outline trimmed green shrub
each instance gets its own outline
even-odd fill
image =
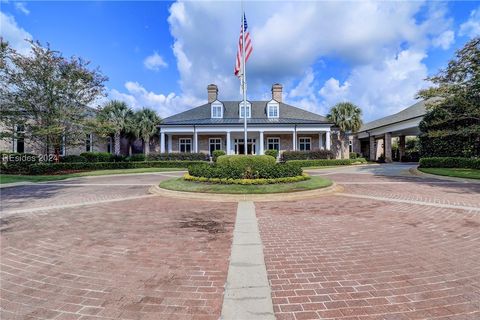
[[[203,153],[155,153],[153,154],[149,154],[147,158],[147,161],[207,161],[209,160],[209,156],[207,154]]]
[[[276,159],[278,156],[278,152],[279,154],[278,150],[274,149],[271,149],[267,150],[264,152],[266,156],[267,155],[274,157]]]
[[[216,150],[214,151],[213,151],[212,155],[212,159],[215,163],[217,161],[218,157],[226,155],[225,151],[221,150]]]
[[[146,156],[143,154],[134,154],[126,158],[126,161],[136,162],[141,161],[146,161]]]
[[[79,155],[85,158],[86,158],[87,162],[108,162],[112,161],[113,157],[112,154],[105,152],[84,152]]]
[[[53,174],[61,172],[74,171],[91,171],[98,170],[121,169],[146,168],[186,168],[191,165],[205,163],[201,161],[146,161],[142,162],[102,162],[94,163],[90,162],[78,163],[44,163],[34,164],[30,166],[29,173],[33,175],[49,174]]]
[[[432,157],[428,158],[421,158],[419,162],[419,166],[423,168],[461,168],[480,169],[480,158],[472,158],[450,157]]]
[[[39,157],[36,155],[28,153],[20,153],[0,152],[0,167],[2,173],[28,173],[30,165],[34,164],[39,162]]]
[[[199,177],[193,176],[187,173],[183,177],[185,181],[202,182],[221,184],[226,184],[249,185],[263,185],[267,184],[288,183],[292,183],[307,180],[311,178],[307,174],[303,174],[298,176],[277,178],[271,178],[267,179],[263,178],[255,179],[241,179],[219,178],[213,178]]]
[[[78,155],[68,155],[66,156],[60,157],[60,162],[64,163],[81,162],[87,162],[87,160],[85,157]]]
[[[325,159],[330,159],[334,158],[334,155],[332,151],[328,150],[314,150],[312,151],[284,151],[282,154],[282,161],[284,162],[292,160],[304,160]]]
[[[330,159],[308,160],[292,160],[287,162],[287,164],[293,164],[297,165],[301,167],[306,167],[325,166],[348,165],[356,164],[367,163],[367,162],[365,158],[359,158],[355,159]]]
[[[191,166],[187,169],[191,176],[209,178],[242,179],[279,178],[297,176],[302,174],[302,169],[298,165],[285,163],[281,164],[273,163],[275,164],[262,164],[254,167],[228,163],[224,164],[215,164],[203,164]]]
[[[228,166],[241,168],[244,172],[247,168],[254,171],[265,166],[272,166],[276,164],[276,160],[274,157],[267,155],[226,155],[224,156],[220,156],[217,160],[217,164],[220,166]]]
[[[356,159],[360,157],[361,155],[356,152],[350,152],[349,154],[349,158],[352,159]]]

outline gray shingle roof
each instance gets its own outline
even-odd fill
[[[421,101],[395,114],[384,117],[367,123],[363,124],[359,131],[361,132],[374,129],[380,127],[399,122],[418,117],[425,115],[426,111],[425,106],[425,101]]]
[[[222,101],[224,108],[223,118],[219,119],[211,119],[211,104],[209,103],[191,109],[164,119],[161,125],[211,125],[234,124],[243,124],[243,119],[239,117],[239,105],[240,101]],[[267,103],[270,101],[250,101],[252,108],[252,117],[247,122],[251,124],[315,124],[326,124],[330,123],[325,117],[296,107],[283,103],[279,103],[279,118],[273,119],[268,118],[267,113]]]

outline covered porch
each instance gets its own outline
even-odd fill
[[[330,127],[276,127],[272,128],[266,127],[248,127],[247,145],[245,146],[243,127],[211,127],[191,126],[187,127],[160,127],[160,152],[201,152],[209,154],[216,150],[224,150],[228,155],[239,154],[244,154],[246,146],[248,154],[262,155],[266,150],[273,149],[278,150],[279,152],[295,150],[307,151],[310,150],[330,150],[331,146],[331,140]]]

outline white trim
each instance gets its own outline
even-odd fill
[[[251,104],[249,101],[246,101],[247,118],[251,118],[252,113],[252,109]],[[245,118],[244,117],[241,113],[241,112],[243,105],[243,101],[239,103],[239,107],[238,112],[240,120],[241,119]]]
[[[178,143],[178,152],[181,153],[189,153],[189,152],[182,152],[181,149],[182,140],[185,140],[185,142],[184,142],[185,144],[188,139],[190,144],[190,154],[191,152],[192,154],[193,150],[192,138],[179,138]],[[186,147],[185,148],[186,150]]]
[[[199,133],[224,133],[229,131],[232,132],[243,132],[244,130],[242,126],[196,126],[196,131]],[[290,133],[296,130],[290,125],[279,125],[274,127],[270,126],[260,126],[256,127],[253,125],[249,125],[249,132],[253,132],[264,131],[265,133],[272,132],[281,132]],[[162,132],[168,133],[181,134],[183,133],[188,134],[192,134],[194,131],[193,126],[182,126],[160,126]],[[330,132],[330,125],[326,124],[325,126],[319,125],[312,126],[306,125],[297,125],[297,132]]]
[[[267,149],[265,150],[270,150],[269,145],[270,144],[269,139],[278,139],[278,145],[279,147],[278,151],[280,152],[281,148],[281,141],[280,137],[267,137]]]
[[[279,118],[279,113],[280,111],[279,104],[277,101],[273,100],[267,103],[267,111],[266,109],[267,117],[270,119],[275,119]],[[276,115],[270,115],[270,110],[271,108],[275,108],[276,110]]]
[[[219,101],[217,100],[211,103],[211,118],[223,118],[223,108],[224,110],[223,104]],[[214,108],[220,108],[220,116],[214,116],[214,111],[213,113]]]
[[[87,134],[88,138],[84,139],[86,140],[85,143],[85,151],[88,152],[93,152],[93,133],[91,133]],[[87,150],[87,141],[89,142],[88,144],[89,150]]]
[[[210,154],[210,151],[212,143],[211,141],[214,140],[220,140],[220,149],[214,149],[217,150],[223,150],[223,139],[220,137],[211,137],[213,138],[209,138],[208,151]],[[217,143],[215,142],[214,144],[216,145]]]
[[[311,151],[312,149],[312,138],[308,136],[299,136],[298,139],[298,150],[301,151]],[[308,143],[310,146],[309,150],[306,149],[306,148],[303,150],[301,150],[300,146],[301,144],[300,139],[308,139]],[[304,143],[305,145],[305,142]]]

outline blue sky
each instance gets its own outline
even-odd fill
[[[415,92],[428,85],[423,79],[443,66],[466,41],[480,33],[480,2],[473,2],[342,2],[245,2],[254,49],[247,67],[249,99],[269,99],[271,83],[278,82],[284,84],[284,100],[306,109],[324,114],[337,102],[349,100],[362,107],[366,121],[397,111],[413,103]],[[23,2],[1,1],[1,32],[3,37],[19,50],[29,51],[22,39],[26,37],[47,43],[67,56],[81,56],[100,68],[109,79],[106,85],[109,98],[122,99],[135,108],[146,106],[154,108],[164,117],[206,102],[206,85],[213,82],[218,85],[221,100],[239,99],[239,84],[233,73],[233,68],[240,21],[240,2],[110,2],[106,1],[86,2]]]

